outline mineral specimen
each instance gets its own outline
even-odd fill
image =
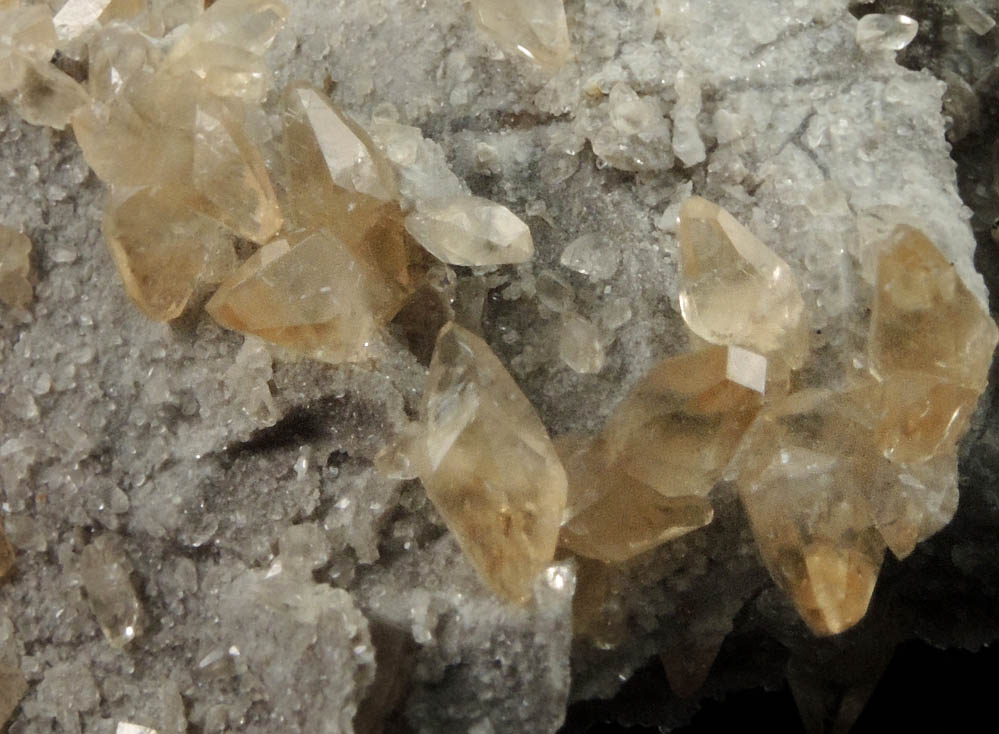
[[[745,431],[761,406],[766,386],[766,358],[738,347],[711,347],[701,351],[665,360],[651,370],[616,408],[603,431],[606,461],[616,469],[652,487],[666,497],[705,497],[719,479]]]
[[[407,231],[428,251],[442,261],[453,265],[478,266],[522,263],[530,260],[534,253],[533,240],[528,226],[507,208],[487,200],[470,196],[460,196],[441,200],[425,202],[414,212],[406,217],[405,224]]]
[[[509,374],[484,341],[453,322],[444,327],[438,337],[423,403],[424,431],[415,465],[429,496],[455,534],[461,546],[484,580],[503,597],[522,603],[529,599],[536,576],[553,560],[567,492],[566,475],[542,422]]]
[[[505,48],[520,53],[545,68],[555,70],[567,61],[571,53],[568,28],[562,0],[472,0],[472,9],[479,24]]]
[[[25,307],[32,301],[33,289],[29,280],[31,241],[23,234],[8,227],[0,226],[0,301],[11,307]]]
[[[681,287],[679,299],[683,318],[694,333],[712,343],[739,346],[767,355],[779,354],[782,359],[795,368],[803,363],[808,347],[807,320],[797,279],[787,264],[722,208],[699,197],[691,197],[681,207],[677,232],[680,250]]]
[[[133,641],[140,632],[140,603],[130,579],[131,567],[127,559],[116,546],[111,535],[103,535],[96,539],[82,551],[79,561],[79,574],[87,593],[91,608],[108,642],[115,647],[123,647]]]
[[[863,16],[858,22],[856,32],[856,42],[864,51],[897,51],[906,47],[917,35],[920,25],[912,18],[902,15],[890,15],[873,13]]]

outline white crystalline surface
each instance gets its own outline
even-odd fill
[[[0,641],[3,659],[18,658],[30,686],[10,730],[110,731],[114,722],[140,722],[162,734],[187,731],[306,732],[352,730],[348,714],[380,692],[379,676],[405,675],[403,700],[392,703],[415,731],[555,732],[569,700],[572,570],[562,569],[527,611],[507,608],[481,585],[417,484],[380,478],[371,460],[417,409],[425,370],[399,341],[376,364],[338,369],[243,352],[243,339],[199,315],[172,327],[150,323],[129,303],[100,238],[101,189],[70,137],[27,125],[6,105],[0,108],[0,222],[31,235],[38,278],[29,317],[0,309],[0,498],[9,535],[18,546],[17,573],[0,591],[0,625],[15,619],[14,635]],[[410,200],[470,191],[508,207],[532,227],[535,261],[488,274],[462,273],[458,303],[464,314],[484,314],[483,333],[513,372],[553,434],[593,431],[630,386],[658,359],[687,348],[677,305],[676,246],[669,213],[689,190],[722,205],[788,262],[801,279],[819,349],[849,338],[840,319],[855,300],[842,279],[848,250],[859,257],[856,216],[871,207],[901,206],[916,216],[975,293],[986,295],[972,262],[974,242],[957,192],[940,109],[944,85],[928,74],[903,70],[887,54],[857,54],[856,25],[843,0],[591,0],[567,3],[575,54],[553,77],[518,56],[499,58],[461,0],[290,0],[290,20],[268,54],[279,80],[335,81],[335,100],[362,122],[394,115],[405,130],[382,124]],[[703,598],[717,598],[702,626],[721,627],[765,582],[743,524],[716,524],[638,560],[627,579],[632,639],[615,653],[577,652],[573,697],[607,696],[661,648],[657,622]],[[150,626],[124,656],[107,645],[72,568],[94,529],[117,535]],[[534,279],[553,267],[572,280],[575,313],[597,327],[606,358],[598,373],[580,374],[565,367],[558,354],[562,320],[538,304]],[[594,232],[615,256],[598,278],[558,264],[567,245]],[[276,555],[289,526],[312,523],[326,535],[322,548],[294,551],[325,560],[318,568]],[[396,657],[383,664],[371,653],[382,630],[404,631]],[[436,188],[431,173],[449,165],[459,177]],[[674,149],[642,165],[651,141]],[[846,206],[815,206],[832,190]]]

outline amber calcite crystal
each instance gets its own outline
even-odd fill
[[[883,558],[885,544],[877,530],[868,500],[886,460],[874,448],[870,414],[861,395],[816,389],[799,392],[776,402],[761,413],[748,432],[733,463],[741,498],[762,557],[776,583],[788,593],[802,617],[817,634],[837,634],[855,624],[865,614]]]
[[[800,367],[807,354],[808,338],[804,304],[797,279],[787,264],[723,208],[700,197],[690,197],[681,207],[677,232],[680,256],[681,291],[679,295],[682,316],[690,329],[701,338],[715,344],[740,346],[768,356],[777,355],[791,367]]]
[[[714,515],[709,501],[700,497],[666,497],[642,482],[607,465],[601,445],[581,437],[567,436],[556,439],[556,446],[563,461],[568,480],[567,520],[560,533],[560,544],[579,555],[610,563],[620,563],[657,546],[708,524]]]
[[[988,372],[999,336],[999,331],[980,300],[969,291],[953,267],[923,232],[905,224],[897,227],[879,256],[869,347],[871,371],[883,382],[883,400],[877,443],[886,456],[899,463],[923,462],[938,454],[947,453],[963,435],[988,378]]]
[[[103,227],[104,239],[125,285],[126,292],[140,309],[153,320],[167,321],[176,318],[183,312],[196,287],[207,260],[219,251],[233,246],[217,222],[192,210],[187,203],[191,197],[187,191],[168,187],[140,189],[131,193],[112,193],[106,206]]]
[[[761,406],[766,385],[766,358],[738,347],[710,347],[701,351],[665,360],[651,370],[616,408],[603,431],[602,440],[607,461],[616,469],[653,488],[666,497],[706,496],[720,477],[744,433]]]
[[[407,216],[405,223],[406,229],[426,250],[445,263],[463,266],[478,266],[522,263],[532,259],[534,251],[533,240],[528,226],[508,208],[488,200],[472,196],[457,196],[452,198],[421,202],[416,211]]]
[[[15,555],[14,550],[7,538],[5,534],[2,522],[0,522],[0,581],[7,577],[11,572],[14,566]]]
[[[0,225],[0,301],[8,306],[23,308],[30,304],[33,297],[33,289],[29,280],[31,243],[29,238],[16,230]]]
[[[571,51],[568,29],[563,0],[472,0],[471,4],[477,23],[502,46],[511,52],[522,54],[541,66],[553,71],[562,66],[569,58]]]
[[[302,231],[263,246],[223,283],[205,307],[211,316],[224,327],[254,335],[314,359],[334,363],[366,359],[377,328],[374,312],[377,305],[385,302],[387,285],[381,273],[360,258],[341,240],[329,231]]]
[[[421,454],[415,465],[429,497],[486,583],[503,597],[521,604],[530,598],[535,577],[553,560],[566,500],[566,476],[555,449],[533,407],[484,340],[452,322],[441,329],[433,356],[423,405],[424,425]]]

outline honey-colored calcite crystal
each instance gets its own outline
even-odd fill
[[[883,385],[883,399],[877,437],[879,448],[895,462],[908,463],[925,461],[938,454],[947,452],[963,436],[980,394],[984,391],[999,331],[980,300],[969,290],[950,263],[923,232],[908,225],[898,225],[878,258],[876,289],[869,342],[870,369]]]
[[[9,97],[11,104],[24,119],[31,124],[50,127],[61,130],[69,124],[75,111],[87,104],[89,100],[83,87],[68,75],[48,63],[35,63],[27,66],[19,87]]]
[[[553,560],[566,500],[567,487],[566,476],[555,449],[533,407],[487,344],[479,337],[451,322],[439,332],[423,403],[424,429],[422,456],[417,464],[424,488],[466,554],[487,584],[503,597],[521,604],[529,599],[535,577]]]
[[[472,0],[471,4],[477,23],[502,46],[511,52],[522,54],[541,66],[553,71],[562,66],[570,58],[571,48],[563,0]]]
[[[0,225],[0,301],[8,306],[23,308],[30,304],[33,297],[33,289],[29,279],[31,242],[28,237],[14,229]]]
[[[471,196],[457,196],[444,199],[423,202],[405,220],[406,229],[427,251],[445,263],[463,266],[481,266],[523,263],[533,258],[534,246],[530,230],[524,222],[506,207],[482,198]]]
[[[671,540],[708,524],[714,515],[709,501],[700,497],[666,497],[640,481],[607,465],[600,444],[579,437],[567,436],[556,439],[556,446],[563,461],[568,480],[567,520],[560,533],[560,544],[579,555],[610,563],[620,563]]]
[[[0,27],[4,28],[0,40],[0,95],[8,95],[16,91],[23,83],[27,70],[35,64],[49,64],[56,49],[57,39],[50,9],[43,4],[22,5],[19,1],[0,6]]]
[[[710,347],[701,351],[665,360],[651,370],[616,408],[601,435],[607,462],[616,469],[653,488],[666,497],[706,496],[719,479],[744,433],[761,406],[766,385],[766,358],[738,347]]]
[[[14,566],[15,556],[14,550],[7,538],[4,530],[2,522],[0,522],[0,581],[6,578],[11,572]],[[3,721],[0,721],[1,726]]]
[[[879,534],[867,499],[886,461],[873,446],[870,416],[859,395],[815,389],[798,392],[768,407],[754,422],[733,461],[741,498],[761,554],[776,583],[788,593],[802,617],[817,634],[836,634],[852,626],[865,614],[884,555],[885,545]]]
[[[103,224],[103,235],[129,296],[146,315],[155,320],[168,321],[178,317],[184,310],[197,285],[198,279],[212,251],[232,247],[218,223],[191,210],[187,203],[189,197],[186,191],[163,187],[139,189],[133,193],[112,193],[106,206]]]
[[[0,728],[4,727],[10,717],[17,708],[21,700],[27,691],[28,687],[27,681],[19,668],[0,662]]]
[[[701,338],[715,344],[740,346],[768,356],[777,355],[791,367],[800,367],[807,355],[808,336],[804,305],[798,281],[788,265],[723,208],[700,197],[691,197],[681,205],[677,234],[679,244],[681,287],[679,296],[682,316],[690,329]]]
[[[369,348],[377,330],[374,307],[384,301],[386,285],[383,276],[369,264],[357,258],[350,248],[329,231],[303,231],[264,245],[221,285],[206,307],[211,316],[224,327],[254,335],[309,357],[332,363],[361,360],[369,356]]]

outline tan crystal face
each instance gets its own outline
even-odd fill
[[[561,520],[566,504],[566,476],[546,430],[522,391],[484,341],[452,322],[441,330],[432,360],[424,400],[426,465],[420,476],[430,498],[487,584],[507,599],[524,603],[530,596],[535,577],[553,560]]]
[[[555,441],[568,477],[568,519],[560,533],[560,544],[579,555],[610,563],[620,563],[709,523],[714,515],[708,500],[697,497],[666,497],[645,484],[608,466],[599,447],[574,437],[563,437]]]
[[[13,229],[0,225],[0,301],[11,307],[27,307],[33,298],[33,289],[29,280],[31,241],[24,235]]]
[[[405,218],[406,230],[430,253],[445,263],[463,266],[479,266],[523,263],[531,259],[534,252],[533,240],[528,226],[507,208],[488,200],[470,196],[461,196],[421,203],[417,210]]]
[[[508,50],[525,56],[541,66],[553,71],[562,66],[570,58],[571,50],[563,0],[472,0],[472,8],[479,25],[502,46]]]
[[[0,523],[0,582],[9,575],[14,566],[15,555],[14,550],[7,538],[3,529],[2,523]]]
[[[573,636],[577,639],[585,639],[599,649],[612,649],[627,639],[628,634],[626,614],[614,587],[614,581],[619,573],[613,566],[581,556],[577,561],[577,579],[572,608],[573,616]]]
[[[185,192],[165,187],[156,189],[142,189],[130,195],[109,197],[103,222],[103,235],[129,296],[146,315],[155,320],[168,321],[178,317],[184,310],[205,264],[207,248],[219,249],[227,246],[225,235],[215,222],[194,212],[188,207]]]
[[[800,367],[807,353],[808,339],[804,304],[797,279],[787,264],[722,208],[699,197],[690,197],[681,207],[677,233],[680,251],[681,288],[679,297],[683,318],[693,332],[710,343],[740,346],[762,354],[778,354],[792,367]]]
[[[870,340],[871,369],[884,380],[898,372],[918,372],[981,392],[986,386],[988,371],[999,336],[999,331],[979,300],[968,290],[952,266],[921,231],[906,225],[899,225],[879,259]]]
[[[762,404],[758,367],[746,367],[761,358],[744,350],[721,347],[712,347],[699,352],[665,360],[644,377],[613,413],[602,435],[608,458],[615,468],[652,487],[667,497],[706,496],[721,475],[742,436]],[[747,376],[749,386],[735,381],[740,375]]]
[[[272,241],[256,252],[219,289],[205,307],[213,318],[225,327],[253,335],[316,359],[333,363],[365,359],[376,330],[372,309],[372,296],[381,286],[381,279],[370,267],[358,260],[344,243],[328,232],[300,232],[289,239]]]
[[[788,397],[762,413],[752,425],[735,459],[740,495],[761,554],[775,581],[788,593],[802,617],[817,634],[837,634],[859,621],[866,611],[883,558],[885,544],[875,527],[867,497],[885,462],[873,448],[871,431],[857,405],[841,394],[812,389]]]

